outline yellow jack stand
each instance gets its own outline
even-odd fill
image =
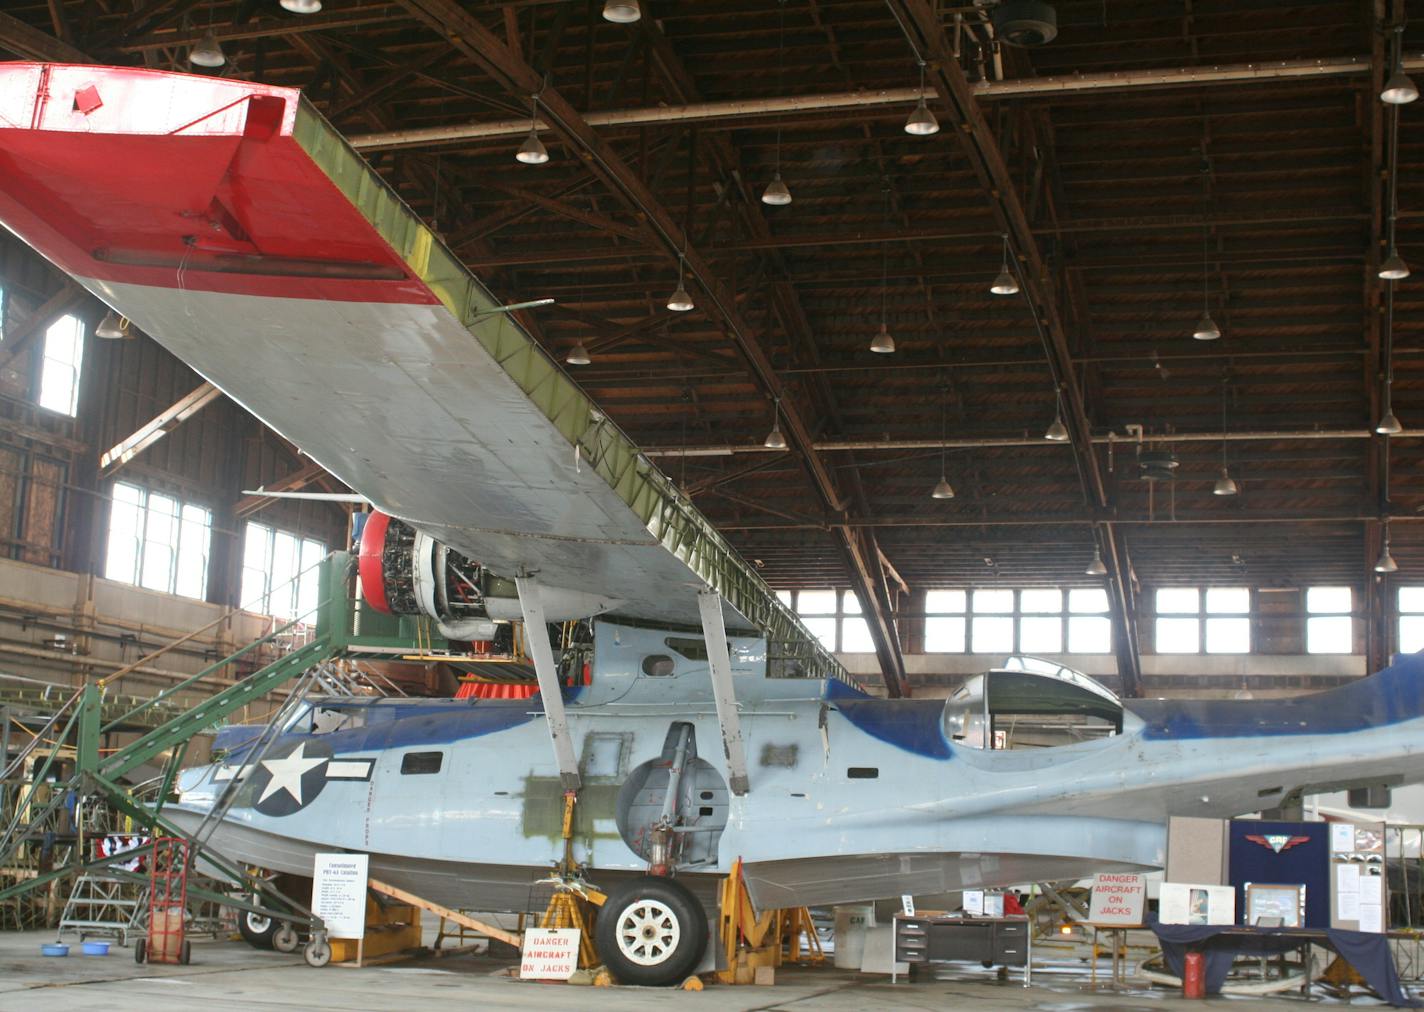
[[[740,857],[723,883],[720,899],[720,937],[727,968],[716,975],[725,984],[772,984],[776,970],[784,962],[820,962],[825,959],[809,913],[805,907],[768,910],[757,916],[746,891]],[[803,956],[802,933],[809,939]]]
[[[595,909],[606,901],[605,894],[585,887],[579,888],[559,884],[539,921],[539,928],[576,928],[580,930],[579,968],[589,968],[599,965],[593,937]],[[577,869],[572,850],[573,818],[577,795],[575,791],[565,791],[562,829],[564,856],[560,868],[561,877],[569,878]]]

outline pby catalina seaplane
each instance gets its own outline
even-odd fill
[[[454,639],[486,638],[496,622],[523,621],[540,691],[532,700],[312,701],[240,783],[211,843],[228,857],[285,873],[310,874],[316,851],[369,852],[373,877],[453,907],[514,911],[563,855],[560,825],[564,792],[577,792],[576,861],[610,897],[596,920],[600,955],[622,980],[676,982],[705,955],[710,886],[739,857],[758,908],[834,903],[1162,866],[1167,815],[1227,816],[1271,807],[1293,791],[1418,780],[1415,752],[1424,732],[1424,660],[1413,658],[1349,686],[1297,700],[1124,704],[1074,672],[1001,671],[973,680],[948,701],[875,699],[861,692],[680,493],[583,394],[298,92],[243,82],[128,69],[0,64],[0,222],[374,504],[359,555],[365,600],[377,608],[430,615]],[[1099,720],[1109,734],[1048,749],[993,748],[1001,701]],[[231,760],[186,774],[181,809],[196,821],[236,779]],[[548,623],[589,619],[590,641],[554,654]],[[589,661],[590,680],[566,677]]]

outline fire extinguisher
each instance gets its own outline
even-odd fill
[[[1203,953],[1196,951],[1188,951],[1185,956],[1184,962],[1183,985],[1184,998],[1191,999],[1200,999],[1205,997],[1205,959]]]

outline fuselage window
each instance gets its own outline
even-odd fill
[[[402,758],[401,771],[402,775],[434,774],[439,773],[442,765],[443,753],[437,751],[433,752],[414,752],[405,754]]]
[[[879,775],[879,768],[871,767],[848,767],[846,776],[850,779],[877,779]]]

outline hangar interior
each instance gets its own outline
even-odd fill
[[[1424,471],[1414,450],[1424,427],[1424,327],[1409,265],[1424,257],[1416,76],[1424,69],[1423,10],[1403,0],[963,0],[213,0],[15,0],[0,15],[0,131],[23,131],[24,65],[101,65],[296,91],[442,250],[496,300],[484,313],[517,330],[735,557],[844,680],[873,700],[941,700],[987,752],[1102,742],[1178,702],[1204,724],[1217,703],[1251,704],[1256,726],[1329,709],[1300,702],[1316,692],[1366,692],[1367,678],[1424,648]],[[56,745],[55,783],[81,779],[81,744],[55,735],[62,702],[97,683],[106,715],[147,707],[143,719],[106,726],[99,754],[117,753],[316,641],[322,559],[359,545],[375,493],[309,457],[304,433],[248,411],[255,396],[196,370],[43,248],[0,199],[0,489],[0,751],[6,836],[54,832],[28,822],[38,746]],[[538,662],[526,612],[487,636],[432,635],[429,615],[391,627],[380,651],[304,687],[347,697],[469,698],[469,685],[535,687]],[[1408,809],[1405,736],[1378,773],[1307,778],[1345,795],[1269,794],[1237,813],[1279,820],[1388,819],[1401,868],[1382,934],[1419,925],[1421,811]],[[1102,945],[1071,885],[1136,861],[1107,862],[1026,890],[1032,931],[1085,966],[1131,945]],[[31,158],[0,141],[0,182],[40,179],[24,212],[58,219],[82,203],[72,181],[141,174],[140,162]],[[0,898],[0,927],[50,932],[74,884],[71,874],[39,901]],[[213,750],[213,720],[133,767],[157,779]],[[223,719],[258,724],[288,704],[283,680],[223,710]],[[329,396],[363,359],[278,365]],[[0,871],[4,888],[53,871],[48,844]],[[91,109],[81,87],[68,116],[104,116],[127,99],[99,77]],[[1419,688],[1405,676],[1369,720],[1394,727]],[[567,627],[555,648],[570,688],[569,659],[601,656]],[[863,897],[893,929],[900,890]],[[1417,982],[1424,955],[1395,948],[1401,976]],[[722,700],[698,758],[716,763]],[[235,204],[223,227],[238,237],[252,206]]]

